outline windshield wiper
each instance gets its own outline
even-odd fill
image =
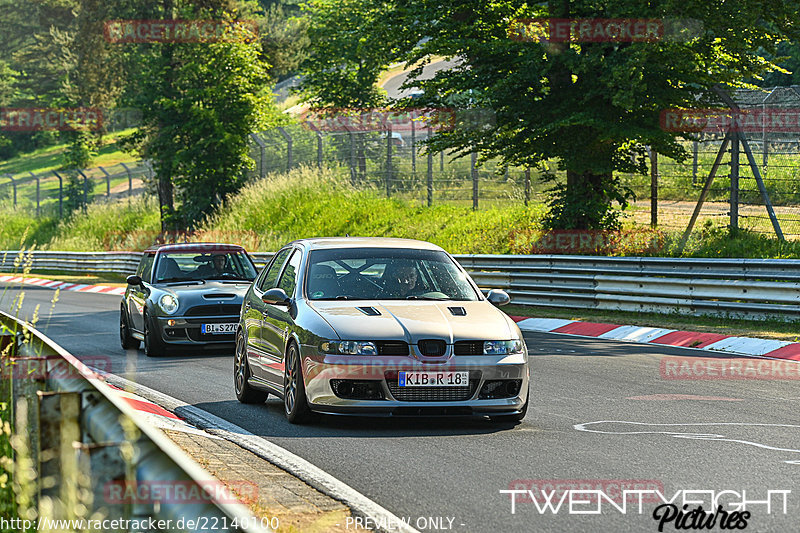
[[[420,296],[414,295],[410,295],[405,298],[408,299],[430,300],[439,301],[452,300],[452,298],[446,297],[442,298],[442,297]]]

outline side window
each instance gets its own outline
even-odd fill
[[[292,248],[287,248],[278,252],[269,266],[267,271],[261,278],[257,286],[258,289],[262,292],[274,287],[284,262],[291,249]]]
[[[151,276],[155,255],[153,254],[145,254],[137,270],[137,275],[144,281],[149,283],[151,280]]]
[[[279,282],[278,287],[284,290],[288,296],[292,296],[297,283],[297,276],[299,269],[301,258],[301,251],[295,250],[288,262]]]

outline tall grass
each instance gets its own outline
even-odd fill
[[[384,197],[379,189],[353,189],[342,168],[322,169],[302,167],[283,174],[276,174],[248,186],[226,204],[217,214],[202,225],[200,230],[233,237],[250,235],[255,237],[255,249],[274,250],[288,241],[308,237],[343,236],[373,236],[411,238],[431,241],[454,253],[506,253],[510,250],[509,235],[514,229],[538,227],[543,211],[542,206],[532,207],[518,206],[475,211],[470,208],[447,205],[424,206],[417,202]]]

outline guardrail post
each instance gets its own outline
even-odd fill
[[[93,497],[91,509],[96,512],[100,511],[106,516],[129,516],[130,505],[126,503],[126,483],[133,480],[127,479],[127,464],[123,457],[119,443],[75,443],[80,470],[90,478]]]
[[[470,163],[472,182],[472,190],[473,210],[478,210],[478,196],[479,192],[478,187],[478,174],[476,166],[477,153],[473,151],[470,155]]]
[[[130,206],[130,204],[132,193],[132,176],[131,169],[124,163],[120,163],[121,165],[125,170],[127,174],[129,187],[128,188],[128,202]]]
[[[64,465],[63,460],[74,456],[73,443],[81,439],[80,422],[81,394],[76,392],[53,392],[37,391],[39,412],[40,450],[38,475],[40,496],[60,497],[61,487],[59,481],[62,477],[65,466],[71,466],[77,475],[77,465]],[[71,482],[77,482],[74,478]],[[77,492],[77,486],[73,489]]]
[[[29,174],[36,180],[36,216],[39,217],[40,211],[40,178],[36,174],[29,170]]]
[[[59,218],[63,217],[63,180],[61,175],[57,171],[53,170],[53,174],[58,178],[59,182]]]
[[[11,181],[13,192],[13,206],[15,210],[17,206],[17,191],[16,182],[13,176],[9,173],[5,174]]]
[[[102,166],[98,166],[99,170],[105,175],[107,188],[106,196],[110,198],[110,175]]]

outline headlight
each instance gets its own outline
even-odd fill
[[[374,342],[366,341],[325,341],[320,346],[321,351],[325,353],[352,355],[358,355],[369,356],[378,355],[377,347]]]
[[[484,355],[506,355],[522,353],[523,349],[522,341],[517,339],[518,340],[498,341],[485,341],[484,344],[483,351]]]
[[[168,314],[172,314],[176,312],[179,306],[177,298],[170,294],[165,294],[159,299],[159,303],[161,308],[164,312]]]

